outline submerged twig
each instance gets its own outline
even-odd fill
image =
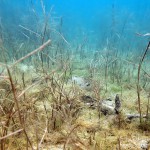
[[[40,34],[33,31],[21,25],[18,26],[22,28],[25,30],[29,31],[29,32],[34,34],[39,37],[42,38],[42,36]]]
[[[25,128],[24,124],[22,120],[20,108],[16,93],[16,89],[14,85],[13,80],[9,69],[7,66],[7,70],[10,82],[11,86],[14,99],[14,104],[16,104],[17,112],[18,110],[18,115],[21,127],[22,127],[25,135],[27,139],[27,140],[29,143],[32,149],[33,149],[33,148],[32,144],[29,138],[25,129]]]
[[[53,32],[58,34],[64,41],[69,47],[70,45],[70,44],[61,33],[53,29],[51,29]]]
[[[150,36],[150,33],[143,34],[137,33],[135,33],[139,36],[142,36],[147,37],[145,36]]]
[[[44,133],[42,137],[38,146],[38,148],[40,148],[45,136],[47,132],[47,124],[46,122],[46,127],[44,131]]]
[[[12,66],[9,67],[11,68],[15,66],[15,65],[19,63],[25,59],[38,52],[41,51],[47,46],[51,43],[51,40],[49,40],[46,42],[38,48],[33,51],[29,53],[25,56],[16,61]]]
[[[18,133],[23,131],[23,129],[20,129],[16,131],[5,136],[1,137],[0,136],[0,140],[6,139],[7,138]]]

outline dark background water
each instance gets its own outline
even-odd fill
[[[54,28],[63,35],[68,42],[74,47],[78,45],[83,43],[88,45],[90,51],[95,51],[103,49],[106,47],[110,49],[116,49],[122,52],[131,51],[141,51],[146,45],[148,38],[140,37],[135,34],[138,33],[146,33],[150,32],[150,0],[43,0],[43,3],[47,16],[52,8],[50,21],[51,28]],[[22,41],[26,38],[22,34],[19,25],[22,25],[36,32],[40,22],[44,21],[44,17],[40,0],[0,0],[0,19],[3,30],[0,31],[3,35],[11,41],[18,39],[18,40]]]

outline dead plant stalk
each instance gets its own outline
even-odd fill
[[[150,40],[143,55],[139,63],[138,70],[137,84],[137,91],[138,101],[138,105],[140,116],[140,123],[142,123],[142,115],[141,104],[140,91],[140,75],[142,64],[150,47]]]
[[[38,52],[41,51],[47,46],[51,43],[51,40],[49,40],[46,42],[38,48],[33,51],[29,53],[25,56],[16,61],[12,66],[9,67],[12,68],[17,64],[29,57]]]

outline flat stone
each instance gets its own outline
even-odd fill
[[[141,150],[148,150],[149,149],[149,145],[147,140],[141,140],[140,142],[140,146]]]
[[[108,115],[115,114],[115,108],[114,110],[115,106],[115,105],[114,101],[113,101],[109,99],[105,99],[107,100],[102,100],[100,103],[100,107],[102,112],[104,115]]]
[[[83,77],[74,76],[71,78],[71,82],[79,86],[84,89],[90,86],[90,82],[89,84]]]

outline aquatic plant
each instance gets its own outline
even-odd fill
[[[138,70],[138,76],[137,81],[138,79],[137,86],[137,92],[138,100],[138,104],[140,116],[140,123],[142,123],[142,115],[141,104],[140,91],[140,73],[142,65],[143,62],[150,47],[150,42],[149,42],[143,55],[139,63]]]
[[[24,14],[19,16],[17,25],[14,23],[11,27],[0,19],[0,117],[0,150],[13,149],[63,149],[82,150],[91,149],[95,150],[104,149],[139,149],[141,141],[149,142],[149,110],[150,106],[149,93],[149,59],[148,55],[150,41],[141,59],[139,49],[146,43],[140,39],[135,40],[135,35],[131,35],[137,27],[134,26],[138,23],[130,20],[133,19],[131,13],[124,13],[120,15],[117,11],[118,7],[115,1],[113,1],[107,16],[103,14],[93,20],[94,23],[101,19],[101,24],[97,24],[101,31],[100,34],[86,29],[90,29],[90,25],[83,28],[79,23],[75,29],[71,27],[76,25],[71,21],[69,12],[66,16],[56,14],[52,5],[49,9],[44,0],[36,1],[31,0],[29,4],[28,10],[24,10]],[[144,37],[149,36],[149,34],[137,34]],[[14,16],[18,15],[14,9],[11,14],[16,13]],[[80,21],[84,20],[87,23],[84,17]],[[7,1],[0,2],[2,4]],[[25,12],[28,11],[28,16]],[[11,6],[14,8],[18,6]],[[103,17],[109,20],[103,19]]]

